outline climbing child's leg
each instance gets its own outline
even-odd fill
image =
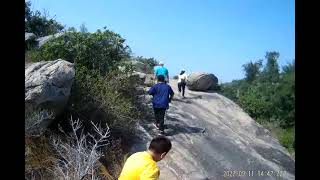
[[[186,84],[184,82],[182,85],[182,94],[183,98],[185,94],[185,88]]]
[[[155,124],[157,127],[158,129],[159,127],[161,117],[160,114],[161,116],[160,111],[160,109],[158,108],[154,108],[155,120]]]
[[[161,108],[160,110],[159,108],[159,127],[160,131],[164,131],[164,121],[166,109],[165,108]]]

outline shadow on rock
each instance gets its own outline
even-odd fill
[[[277,149],[270,147],[272,148],[267,148],[255,146],[254,148],[260,155],[266,159],[267,159],[280,166],[281,168],[281,166],[287,171],[293,174],[295,174],[295,170],[294,161],[291,157],[286,154],[285,154]]]
[[[171,136],[181,133],[186,134],[202,133],[204,132],[204,128],[203,128],[188,126],[184,124],[167,124],[166,126],[165,124],[166,130],[166,135]]]

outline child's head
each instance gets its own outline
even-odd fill
[[[152,140],[150,144],[148,149],[152,152],[154,160],[157,161],[158,161],[162,160],[165,156],[170,150],[172,146],[171,141],[167,138],[163,136],[159,136],[152,139]]]
[[[165,81],[165,77],[162,75],[161,75],[157,76],[158,83],[159,82],[164,82]]]

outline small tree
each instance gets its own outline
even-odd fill
[[[70,27],[66,30],[72,32],[77,32],[76,28],[74,27]]]
[[[28,22],[30,20],[31,16],[32,13],[30,9],[31,3],[32,2],[25,2],[25,18]]]
[[[246,79],[249,83],[250,82],[254,81],[259,74],[260,74],[260,70],[262,66],[262,60],[260,60],[256,62],[252,62],[252,61],[248,63],[243,65],[243,69],[245,73]]]
[[[141,56],[137,56],[139,57],[134,58],[138,61],[144,64],[145,65],[144,70],[145,73],[153,73],[153,70],[154,66],[158,65],[159,62],[154,58],[145,58]]]
[[[267,59],[267,62],[263,72],[264,72],[264,77],[266,81],[274,83],[278,81],[279,79],[279,66],[277,61],[280,55],[278,52],[272,51],[274,52],[266,52],[265,58]]]
[[[83,23],[79,26],[81,27],[79,28],[81,33],[87,33],[88,31],[87,26],[86,28],[85,23]]]

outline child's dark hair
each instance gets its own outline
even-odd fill
[[[169,152],[172,146],[171,141],[167,138],[164,136],[159,136],[152,139],[152,140],[150,144],[148,149],[158,154],[166,153]]]
[[[158,77],[157,75],[157,80],[160,82],[164,82],[165,78],[163,75],[159,75]]]

